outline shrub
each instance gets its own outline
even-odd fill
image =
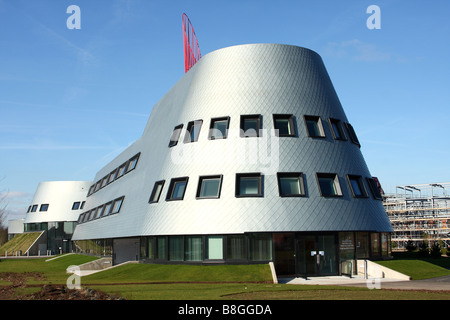
[[[405,247],[407,251],[408,252],[412,252],[416,250],[417,248],[413,241],[409,240],[408,241]]]
[[[419,248],[418,253],[420,257],[428,257],[429,255],[429,250],[428,243],[425,241],[423,241],[419,246]]]
[[[431,257],[436,258],[440,258],[442,253],[441,250],[441,248],[438,242],[434,242],[430,250],[430,253]]]

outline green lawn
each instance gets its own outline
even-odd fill
[[[417,255],[406,253],[394,253],[394,260],[377,261],[379,264],[410,276],[414,280],[426,279],[430,278],[439,277],[450,275],[450,257],[432,258],[422,258],[418,259]]]
[[[332,286],[312,286],[277,284],[271,283],[271,273],[268,265],[222,265],[206,266],[134,264],[129,264],[81,278],[81,285],[133,300],[279,300],[429,300],[450,300],[450,294],[437,292],[411,291],[379,290],[364,288]],[[97,258],[81,255],[67,255],[60,258],[45,262],[46,258],[34,259],[3,259],[0,263],[0,274],[7,272],[30,273],[27,284],[42,285],[50,283],[55,284],[65,284],[69,274],[64,270],[71,265],[79,265]],[[394,261],[387,261],[396,267],[415,272],[410,274],[438,274],[431,270],[437,266],[421,261]],[[39,278],[33,277],[31,273],[39,273],[43,276]],[[32,288],[22,288],[20,293],[26,292]],[[0,285],[9,285],[10,283],[0,281]]]

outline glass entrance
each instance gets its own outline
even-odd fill
[[[331,234],[332,235],[299,235],[296,239],[296,271],[297,275],[309,276],[330,275],[335,275],[338,271],[336,267],[336,254],[335,235]]]

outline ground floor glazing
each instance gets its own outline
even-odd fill
[[[145,263],[178,264],[244,264],[273,262],[277,275],[296,276],[346,275],[356,274],[356,260],[361,259],[381,259],[390,257],[390,233],[348,231],[350,232],[274,232],[215,235],[186,235],[152,236],[129,238],[75,241],[75,246],[78,252],[104,256],[108,255],[112,256],[114,264],[137,260]]]

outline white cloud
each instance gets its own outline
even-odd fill
[[[339,42],[330,42],[325,49],[325,55],[332,56],[340,58],[349,58],[358,61],[365,61],[369,62],[376,61],[387,61],[391,59],[391,54],[387,52],[381,50],[374,44],[362,42],[361,40],[357,39],[343,41]]]

